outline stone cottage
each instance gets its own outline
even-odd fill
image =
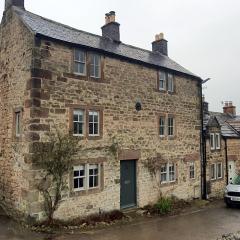
[[[0,131],[0,201],[11,214],[21,213],[41,219],[44,215],[43,208],[43,199],[36,187],[36,182],[39,178],[39,171],[32,162],[35,144],[45,141],[46,134],[52,131],[56,125],[63,133],[72,133],[87,150],[79,153],[69,175],[69,189],[55,216],[61,219],[67,219],[99,212],[145,205],[156,201],[159,196],[159,186],[162,193],[185,199],[199,198],[201,194],[200,142],[201,138],[201,79],[169,58],[167,42],[162,34],[157,35],[152,45],[152,52],[122,43],[120,37],[120,24],[115,21],[115,11],[106,14],[101,36],[78,30],[42,17],[25,10],[23,0],[5,0],[5,7],[0,30],[0,116],[1,120]],[[152,176],[146,164],[149,159],[154,159],[162,164],[156,179]],[[115,142],[120,146],[116,157],[105,149]]]
[[[230,102],[226,102],[223,108],[223,112],[210,112],[208,109],[208,104],[206,101],[204,104],[204,137],[205,141],[204,154],[206,163],[205,167],[206,171],[206,182],[205,180],[206,188],[206,195],[209,197],[222,197],[224,192],[225,186],[232,181],[233,181],[236,175],[239,174],[240,166],[240,116],[236,116],[236,107]]]

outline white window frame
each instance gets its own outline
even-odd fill
[[[168,166],[168,180],[171,184],[171,182],[175,182],[176,180],[176,173],[175,164],[171,163],[169,163]],[[173,179],[170,180],[170,173],[173,173]],[[169,170],[172,168],[174,170]]]
[[[86,181],[87,183],[86,178],[86,165],[80,165],[78,166],[74,166],[74,167],[73,171],[79,171],[84,170],[84,176],[77,176],[75,177],[73,172],[73,189],[75,191],[81,191],[86,189]],[[83,187],[79,188],[75,188],[74,185],[74,180],[77,179],[81,179],[79,178],[83,179]]]
[[[100,165],[98,164],[88,164],[88,188],[90,189],[94,189],[99,188],[99,182],[100,178],[99,177],[100,173],[99,169],[100,171]],[[89,185],[90,179],[89,181],[90,177],[94,177],[92,178],[96,177],[97,175],[98,181],[98,185],[96,186],[90,187]],[[98,174],[94,174],[90,175],[89,171],[93,169],[96,169],[96,166],[98,170]]]
[[[216,169],[216,163],[212,163],[214,164],[211,164],[210,169],[210,175],[211,173],[210,177],[211,175],[211,180],[216,180],[217,178],[216,172],[217,174]],[[214,178],[212,175],[212,167],[214,167],[214,169],[213,174],[214,172]]]
[[[215,136],[215,145],[216,149],[219,149],[217,150],[221,149],[221,140],[220,133],[216,133]]]
[[[165,124],[166,120],[164,116],[160,116],[159,119],[159,133],[160,137],[164,137],[165,135]],[[163,134],[161,134],[161,130],[163,130]],[[163,124],[162,126],[162,121],[160,120],[163,120]]]
[[[161,184],[169,182],[168,181],[168,176],[167,178],[168,173],[167,175],[168,169],[168,164],[166,164],[168,163],[164,164],[161,166],[160,173],[160,182]],[[162,181],[162,175],[166,175],[166,180]],[[165,169],[163,172],[162,169]]]
[[[191,179],[195,179],[195,163],[194,162],[190,162],[189,167],[189,178]]]
[[[91,136],[100,136],[100,112],[98,111],[90,110],[88,113],[88,135]],[[98,133],[94,134],[94,128],[95,130],[94,125],[96,123],[98,124]],[[90,130],[89,132],[90,126],[90,122],[93,126],[93,133],[90,134]],[[91,123],[89,119],[90,114],[94,115],[93,116],[93,120]],[[98,116],[98,122],[96,122],[95,123],[94,116]]]
[[[159,90],[164,90],[165,92],[166,88],[167,83],[166,85],[167,81],[167,73],[163,71],[159,71],[159,81],[158,79],[159,83]],[[162,88],[160,82],[163,82],[163,86]]]
[[[169,137],[174,136],[174,131],[175,131],[174,127],[175,121],[174,117],[170,116],[168,116],[167,121],[168,130],[167,128],[168,133],[167,131],[168,136],[171,136]],[[172,119],[172,125],[169,125],[169,120]],[[170,128],[172,130],[172,134],[170,134]]]
[[[171,183],[176,182],[176,164],[172,163],[166,163],[162,165],[160,171],[160,183],[162,184],[167,183]],[[162,181],[161,178],[161,176],[164,174],[166,174],[166,181]],[[172,180],[170,180],[170,173],[173,173],[174,179]],[[162,167],[166,168],[166,171],[162,171]],[[173,171],[170,171],[170,170],[173,166]]]
[[[215,134],[214,133],[210,133],[210,148],[211,150],[215,150],[216,146],[215,148]]]
[[[90,53],[90,77],[100,79],[101,77],[101,55],[94,53]],[[99,69],[99,74],[100,75],[96,76],[96,71],[95,71],[96,69],[94,68],[98,67]],[[92,76],[91,69],[92,65],[93,66],[94,72],[94,73]],[[99,61],[97,64],[96,57],[100,58],[99,59]],[[93,62],[92,64],[91,60],[93,56]]]
[[[21,135],[21,112],[19,111],[20,112],[15,112],[15,135],[16,137],[20,137]]]
[[[172,93],[173,91],[174,93],[174,78],[173,74],[168,73],[167,76],[167,88],[168,92]],[[171,89],[170,87],[171,85]]]
[[[74,179],[79,178],[80,177],[74,177],[74,174],[73,177],[73,191],[76,192],[87,190],[96,189],[100,189],[101,185],[101,164],[92,164],[86,163],[88,164],[83,164],[78,166],[74,166],[73,168],[73,172],[74,170],[76,171],[81,170],[82,167],[84,167],[85,171],[85,177],[84,175],[85,180],[84,183],[84,187],[82,188],[74,188]],[[91,168],[91,166],[97,166],[98,168],[98,175],[94,175],[94,176],[98,176],[98,186],[92,187],[89,186],[89,178],[90,176],[89,171]],[[91,176],[93,176],[92,174]]]
[[[73,111],[73,136],[84,136],[85,128],[85,110],[80,109],[76,109],[74,110]],[[83,134],[75,134],[74,131],[74,123],[81,123],[83,124],[83,128],[82,131],[83,129]],[[79,121],[79,117],[80,113],[82,113],[83,119],[82,121]],[[78,115],[78,121],[75,121],[74,119],[74,115]]]
[[[216,164],[216,178],[218,179],[222,179],[223,177],[223,166],[222,162],[220,162]],[[221,166],[220,169],[221,176],[220,177],[218,176],[219,172],[218,166],[220,165]]]
[[[74,49],[74,74],[84,76],[86,76],[87,63],[87,59],[86,52],[84,50],[78,49]],[[76,62],[78,64],[84,64],[84,73],[78,72],[75,71],[75,66]],[[84,55],[85,61],[81,61],[76,59],[75,58],[76,51],[82,52]]]

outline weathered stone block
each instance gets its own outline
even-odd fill
[[[49,115],[49,109],[47,108],[34,108],[30,109],[30,116],[33,118],[47,118]]]
[[[52,78],[52,72],[48,70],[41,69],[35,68],[34,67],[31,71],[32,75],[32,77],[39,78],[43,78],[51,80]]]

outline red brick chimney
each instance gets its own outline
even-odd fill
[[[232,116],[236,116],[236,107],[234,106],[233,105],[232,101],[225,101],[223,109],[223,112],[226,114],[231,114]]]

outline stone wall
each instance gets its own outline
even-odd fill
[[[228,160],[231,161],[235,161],[236,165],[236,170],[239,174],[240,172],[240,139],[227,139],[227,144]]]
[[[10,10],[6,13],[4,15],[0,29],[0,70],[0,117],[1,121],[0,128],[0,201],[7,210],[8,214],[17,214],[16,210],[23,212],[26,208],[25,203],[23,200],[24,189],[28,190],[28,180],[25,174],[25,170],[29,168],[28,164],[24,161],[24,157],[28,150],[28,144],[26,124],[29,120],[29,112],[24,108],[24,104],[26,84],[31,75],[30,68],[31,70],[32,48],[33,38],[32,36],[19,20],[17,16]],[[15,137],[14,121],[15,110],[21,111],[21,136],[18,138]]]
[[[34,53],[35,68],[33,77],[38,78],[41,83],[41,88],[36,91],[36,100],[40,101],[38,112],[39,123],[34,125],[37,129],[35,133],[44,141],[46,133],[53,130],[55,126],[65,132],[69,131],[71,108],[79,106],[92,106],[103,109],[103,135],[101,139],[94,140],[84,139],[78,141],[91,151],[80,152],[76,160],[79,164],[90,159],[104,158],[103,166],[104,170],[104,188],[100,191],[82,196],[69,196],[65,198],[56,214],[59,218],[70,218],[93,213],[103,210],[120,209],[120,161],[104,149],[112,144],[113,139],[117,139],[122,149],[128,149],[140,151],[141,155],[137,162],[137,202],[139,207],[155,201],[158,197],[158,191],[156,182],[152,177],[145,165],[146,159],[160,155],[164,161],[175,162],[177,166],[177,180],[175,184],[161,185],[161,191],[165,194],[174,195],[180,198],[188,199],[200,196],[200,155],[199,151],[200,141],[200,107],[199,88],[196,81],[175,75],[176,93],[171,95],[157,91],[157,70],[151,68],[106,56],[104,56],[104,78],[102,82],[93,81],[72,74],[72,64],[73,48],[62,44],[51,42],[47,40],[42,40],[37,43]],[[158,132],[158,116],[163,113],[173,114],[176,121],[176,136],[172,139],[164,138],[160,139]],[[196,179],[189,180],[189,161],[194,161],[196,168]],[[142,111],[138,112],[134,109],[138,98],[142,103]]]
[[[221,148],[218,150],[211,150],[210,143],[210,139],[207,139],[206,143],[207,163],[206,169],[207,177],[208,193],[208,197],[212,198],[213,197],[223,197],[224,191],[226,184],[226,170],[225,151],[225,144],[223,139],[221,137]],[[220,162],[222,163],[223,169],[222,178],[213,180],[211,178],[211,164],[221,163]],[[209,133],[218,133],[220,132],[220,128],[215,127],[211,127],[213,128],[210,128]]]
[[[66,219],[120,208],[120,162],[119,155],[115,156],[108,149],[114,141],[118,142],[121,150],[138,152],[140,156],[137,161],[137,204],[141,207],[151,202],[155,202],[159,195],[159,188],[146,166],[147,159],[156,157],[163,162],[174,162],[177,167],[177,179],[175,183],[161,185],[160,189],[163,194],[173,195],[185,199],[200,197],[200,102],[199,87],[197,81],[181,76],[175,76],[175,93],[171,94],[157,91],[157,70],[152,68],[108,56],[103,56],[103,70],[104,78],[99,82],[72,74],[73,47],[42,39],[34,39],[21,24],[15,16],[9,18],[6,25],[2,25],[1,36],[1,65],[5,70],[5,74],[1,74],[1,117],[4,121],[0,128],[1,134],[0,138],[2,154],[0,164],[1,178],[1,194],[7,203],[13,204],[14,208],[37,218],[43,218],[43,199],[36,188],[36,184],[41,177],[41,171],[32,164],[31,156],[34,152],[34,145],[41,141],[45,141],[48,133],[53,132],[56,127],[66,134],[70,131],[72,109],[78,106],[101,109],[103,113],[103,132],[102,137],[94,140],[85,138],[79,140],[79,144],[84,146],[83,150],[79,152],[75,160],[76,165],[90,161],[100,163],[103,170],[101,188],[87,194],[73,194],[69,176],[69,189],[56,213],[56,217]],[[172,138],[160,138],[158,132],[158,119],[160,114],[171,114],[175,117],[176,135]],[[12,140],[13,109],[19,107],[23,107],[22,116],[23,137],[16,142]],[[195,179],[189,180],[189,162],[195,162]],[[142,104],[142,111],[137,112],[134,107],[138,99]]]

